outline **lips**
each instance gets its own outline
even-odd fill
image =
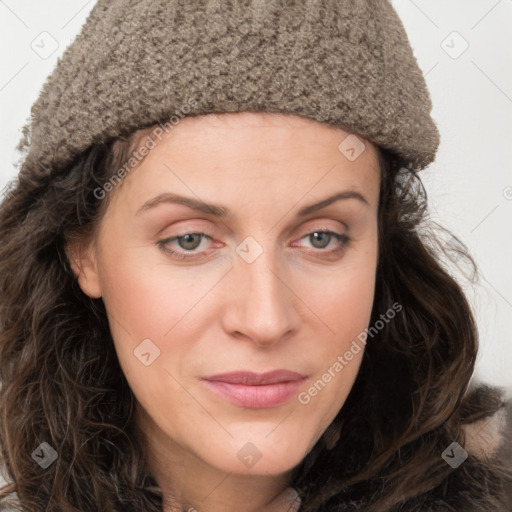
[[[298,380],[306,378],[305,376],[293,371],[283,370],[276,370],[262,374],[258,374],[251,372],[233,372],[215,375],[202,378],[205,380],[216,382],[224,382],[233,384],[254,385],[266,385]]]
[[[266,408],[279,406],[287,402],[294,394],[295,396],[307,377],[299,373],[287,370],[277,370],[261,374],[250,372],[233,372],[203,377],[203,381],[208,390],[236,405],[249,408]]]

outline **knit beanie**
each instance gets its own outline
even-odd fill
[[[31,110],[31,120],[25,127],[19,149],[27,150],[21,171],[47,173],[65,167],[92,144],[107,141],[159,123],[164,127],[174,124],[182,117],[215,113],[244,111],[292,114],[344,129],[394,153],[403,166],[420,170],[433,161],[439,142],[439,133],[430,115],[432,105],[425,81],[398,15],[387,0],[99,0],[94,6],[80,32],[58,61]]]

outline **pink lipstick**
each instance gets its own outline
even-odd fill
[[[202,380],[209,390],[236,405],[249,408],[267,408],[279,406],[287,402],[291,397],[295,396],[307,377],[289,370],[277,370],[261,374],[243,371],[226,373],[203,377]]]

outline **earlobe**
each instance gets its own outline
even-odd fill
[[[94,249],[93,244],[89,244],[85,247],[77,243],[66,245],[66,253],[73,272],[78,281],[79,286],[86,295],[92,298],[98,298],[102,296],[101,287],[99,277],[96,253]]]

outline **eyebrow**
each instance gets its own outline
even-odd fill
[[[227,217],[233,214],[228,208],[214,204],[209,204],[193,198],[172,193],[163,193],[145,202],[136,213],[136,216],[163,203],[178,204],[186,206],[192,210],[219,217]],[[362,194],[356,191],[341,191],[314,204],[304,207],[298,211],[297,217],[302,217],[314,212],[322,209],[337,201],[342,200],[355,199],[369,206],[368,202]]]

